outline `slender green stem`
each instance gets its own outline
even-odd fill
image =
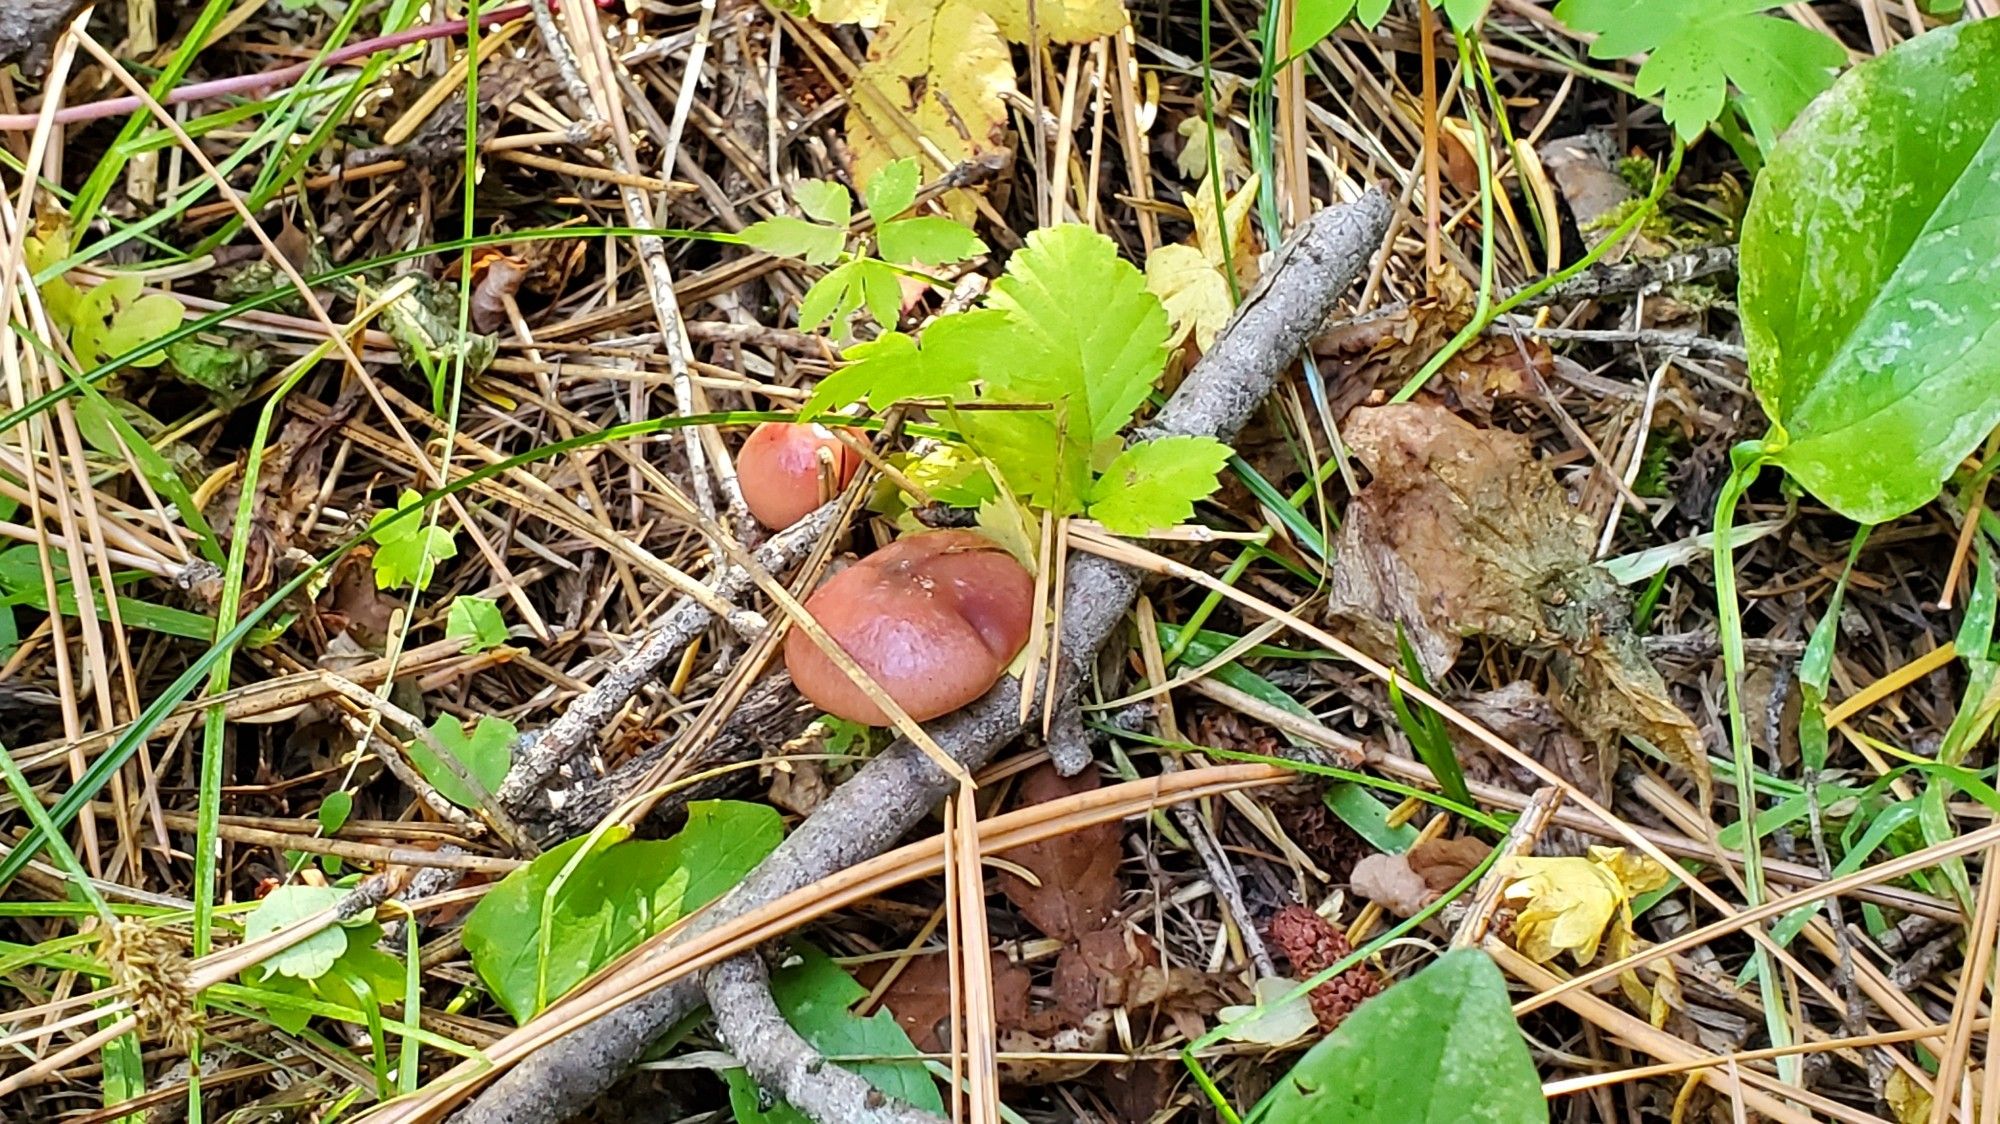
[[[1734,543],[1730,533],[1739,501],[1761,471],[1767,452],[1763,443],[1747,443],[1732,450],[1733,470],[1723,485],[1717,501],[1713,558],[1721,644],[1725,665],[1725,685],[1738,811],[1744,845],[1741,850],[1746,902],[1752,908],[1761,905],[1767,897],[1761,850],[1754,827],[1759,805],[1756,798],[1754,754],[1741,697],[1741,683],[1746,663],[1741,611],[1733,563]],[[1792,1041],[1791,1028],[1775,961],[1766,944],[1756,943],[1752,952],[1768,1034],[1773,1048],[1782,1048]],[[1780,1074],[1787,1082],[1796,1082],[1799,1072],[1796,1058],[1780,1059]]]
[[[1620,244],[1628,234],[1653,213],[1678,174],[1685,149],[1676,138],[1666,168],[1656,180],[1652,191],[1601,242],[1564,269],[1523,287],[1490,307],[1483,315],[1476,315],[1414,376],[1391,399],[1396,402],[1406,402],[1447,363],[1490,326],[1499,317],[1578,275],[1595,264],[1612,248]]]

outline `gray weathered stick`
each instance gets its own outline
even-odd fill
[[[1144,435],[1233,436],[1304,347],[1380,243],[1390,215],[1388,198],[1372,190],[1355,204],[1318,213],[1284,247],[1263,281]],[[951,789],[952,781],[907,741],[899,741],[844,784],[741,884],[694,921],[689,931],[703,931],[884,851],[919,822]],[[685,980],[642,997],[542,1048],[496,1080],[453,1118],[459,1124],[552,1124],[582,1110],[626,1071],[658,1036],[701,1005],[704,993],[695,980]],[[1069,564],[1057,674],[1059,685],[1077,682],[1138,591],[1139,574],[1102,558],[1084,554]],[[1020,733],[1020,681],[1008,678],[973,705],[927,726],[940,747],[970,771],[978,768]],[[732,1042],[775,1041],[756,1038],[762,1005],[716,1012],[725,1037]],[[744,1058],[754,1072],[776,1073],[793,1058]],[[755,978],[742,972],[720,979],[724,992],[732,981]],[[810,1056],[791,1072],[806,1073],[816,1068]],[[809,1098],[815,1090],[791,1090]]]

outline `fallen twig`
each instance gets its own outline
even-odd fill
[[[1390,214],[1387,197],[1372,190],[1355,204],[1318,213],[1280,251],[1266,277],[1149,428],[1150,433],[1232,436],[1248,418],[1379,245]],[[885,850],[915,825],[952,788],[950,778],[906,740],[897,742],[843,785],[741,884],[688,927],[687,935],[699,933]],[[551,1124],[579,1111],[621,1075],[660,1034],[700,1005],[703,990],[686,981],[647,994],[543,1047],[501,1076],[454,1118],[465,1124]],[[1139,585],[1137,572],[1100,558],[1084,555],[1069,565],[1058,658],[1048,667],[1062,689],[1079,680],[1102,642],[1121,620]],[[1005,678],[985,698],[929,727],[937,743],[968,769],[975,769],[1020,733],[1021,684]],[[756,1011],[733,1008],[716,1012],[728,1040],[755,1042]],[[795,1056],[744,1058],[753,1070],[772,1072],[798,1062],[805,1072],[826,1068],[822,1058]],[[725,976],[722,989],[742,976]]]
[[[714,613],[691,597],[679,600],[644,636],[637,645],[549,725],[523,736],[515,748],[513,764],[497,794],[500,804],[510,809],[523,809],[541,790],[543,785],[615,716],[647,682],[713,623]],[[842,503],[836,501],[823,506],[764,544],[755,554],[756,562],[768,572],[784,572],[795,566],[834,522]],[[752,576],[740,567],[728,567],[709,587],[718,599],[728,600],[741,595],[752,586]]]

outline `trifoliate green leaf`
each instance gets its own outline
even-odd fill
[[[870,214],[878,224],[886,222],[913,206],[920,179],[920,170],[914,157],[905,157],[884,165],[865,185],[863,192]]]
[[[391,520],[395,515],[419,503],[421,494],[406,490],[400,498],[396,512],[379,512],[371,522],[371,537],[378,546],[373,562],[377,588],[385,589],[411,585],[420,590],[427,586],[438,562],[455,557],[457,549],[451,532],[426,522],[426,514],[412,514]]]
[[[1768,148],[1803,107],[1832,84],[1834,72],[1847,58],[1839,42],[1787,19],[1760,14],[1784,0],[1561,0],[1555,15],[1575,30],[1598,34],[1590,49],[1591,58],[1616,59],[1644,53],[1650,55],[1635,76],[1635,90],[1643,97],[1664,93],[1663,113],[1684,141],[1691,141],[1721,115],[1730,83],[1741,92],[1742,109],[1760,143]]]
[[[463,651],[469,653],[487,650],[505,643],[508,637],[507,627],[496,603],[489,599],[468,595],[461,595],[454,600],[448,611],[445,635],[452,638],[461,638],[466,641]]]
[[[845,243],[845,232],[840,228],[822,225],[790,216],[776,216],[753,224],[742,231],[740,236],[746,244],[773,255],[800,259],[810,264],[821,265],[830,264],[838,258]]]
[[[805,180],[797,184],[793,191],[793,197],[805,214],[812,218],[835,227],[844,227],[850,220],[852,213],[852,197],[845,186],[833,181]]]
[[[883,260],[898,264],[917,263],[936,266],[962,261],[985,252],[987,247],[972,231],[952,219],[940,216],[919,216],[880,224],[877,237],[878,250]]]
[[[505,779],[511,760],[511,749],[518,732],[512,723],[494,716],[483,716],[469,734],[456,716],[447,714],[438,716],[429,731],[461,768],[490,797]],[[412,763],[443,797],[463,807],[476,809],[481,803],[479,794],[420,739],[413,739],[407,747]]]
[[[1131,446],[1117,457],[1092,487],[1088,513],[1115,534],[1138,536],[1175,526],[1191,516],[1194,502],[1213,493],[1219,485],[1218,474],[1232,453],[1227,445],[1205,436],[1177,436],[1154,439]]]

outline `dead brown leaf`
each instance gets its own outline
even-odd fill
[[[1400,382],[1441,348],[1467,323],[1476,307],[1476,293],[1458,272],[1446,269],[1432,277],[1433,295],[1342,325],[1316,338],[1311,345],[1314,355],[1326,362],[1326,381],[1338,389],[1330,406],[1337,422],[1379,387]],[[1446,396],[1448,403],[1485,420],[1498,402],[1525,396],[1534,384],[1533,373],[1551,374],[1555,360],[1546,344],[1538,340],[1492,336],[1477,338],[1456,354],[1440,371],[1430,388]]]
[[[1356,893],[1374,902],[1395,916],[1408,917],[1420,911],[1436,897],[1422,876],[1412,869],[1407,854],[1377,854],[1366,857],[1356,864],[1350,878],[1350,887]]]
[[[997,877],[998,888],[1033,926],[1053,939],[1071,941],[1106,927],[1115,913],[1122,892],[1116,875],[1122,856],[1120,824],[1109,822],[1002,853],[998,857],[1029,870],[1041,884],[1037,885],[1004,870]],[[1024,774],[1017,794],[1016,805],[1027,806],[1095,789],[1099,784],[1095,770],[1087,770],[1075,777],[1063,778],[1046,762]]]
[[[1557,706],[1613,762],[1624,736],[1644,738],[1694,779],[1705,806],[1711,785],[1701,734],[1674,702],[1630,627],[1630,607],[1624,591],[1590,559],[1592,529],[1522,436],[1473,426],[1439,406],[1401,404],[1353,411],[1343,435],[1374,478],[1348,506],[1329,595],[1329,612],[1379,657],[1394,663],[1399,623],[1426,674],[1439,678],[1454,664],[1465,637],[1484,635],[1548,656],[1564,691]]]
[[[952,1012],[948,958],[942,954],[916,955],[885,991],[882,1002],[920,1050],[931,1052],[948,1050]],[[996,1029],[1003,1033],[1021,1028],[1029,1012],[1030,970],[1010,960],[1003,952],[991,951],[991,965]],[[874,982],[864,975],[864,982]]]
[[[1419,876],[1434,895],[1448,891],[1470,874],[1491,851],[1490,845],[1474,837],[1464,836],[1456,838],[1439,838],[1420,841],[1404,856],[1410,869]]]
[[[1500,688],[1453,700],[1462,712],[1571,783],[1600,805],[1609,802],[1617,758],[1582,740],[1547,697],[1528,682],[1516,681]],[[1483,744],[1464,737],[1457,744],[1468,778],[1524,792],[1531,791],[1543,782],[1529,770],[1484,748]],[[1536,852],[1546,854],[1579,854],[1596,838],[1554,824],[1544,832]]]

